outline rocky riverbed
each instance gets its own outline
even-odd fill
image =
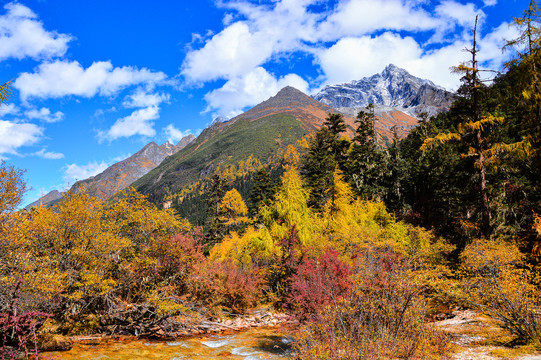
[[[113,360],[130,359],[168,359],[172,360],[183,359],[243,359],[250,360],[263,359],[280,360],[288,358],[291,351],[291,345],[292,338],[280,327],[266,327],[258,326],[243,331],[235,332],[228,330],[219,334],[209,335],[209,334],[166,341],[119,337],[121,338],[103,338],[98,341],[81,339],[75,343],[71,350],[60,352],[53,352],[45,354],[60,359],[74,360],[101,359]]]
[[[531,360],[541,360],[541,353],[531,346],[521,346],[514,343],[514,336],[507,331],[498,326],[498,322],[475,311],[457,309],[448,313],[445,319],[435,322],[434,325],[448,334],[455,350],[452,360],[500,360],[504,359]]]
[[[49,336],[41,344],[42,351],[62,351],[62,358],[73,349],[77,354],[83,347],[94,346],[106,348],[117,342],[121,348],[123,344],[137,344],[142,341],[155,341],[155,343],[176,341],[188,338],[210,336],[232,336],[239,332],[245,332],[251,329],[264,328],[266,333],[271,329],[295,323],[290,317],[284,314],[260,310],[256,310],[248,315],[221,318],[195,319],[191,318],[184,321],[178,319],[174,322],[175,326],[170,322],[165,325],[158,325],[141,335],[136,333],[128,335],[124,333],[116,334],[98,334],[87,336],[77,336],[67,337],[56,335]]]

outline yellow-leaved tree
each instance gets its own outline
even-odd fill
[[[249,222],[249,218],[247,217],[248,209],[240,194],[236,189],[232,189],[225,193],[220,203],[219,208],[220,219],[226,226],[230,226],[239,225]]]
[[[491,234],[490,211],[487,184],[487,168],[497,160],[496,155],[501,146],[490,142],[490,138],[487,134],[493,126],[503,123],[504,118],[496,115],[482,112],[481,108],[481,90],[483,86],[481,79],[477,55],[478,51],[476,39],[477,21],[477,16],[473,33],[473,45],[471,49],[466,49],[472,56],[470,61],[461,64],[454,68],[455,72],[463,74],[461,90],[464,94],[465,106],[467,112],[458,125],[456,131],[440,133],[434,137],[426,139],[421,147],[421,151],[428,151],[431,147],[450,142],[458,142],[466,146],[467,150],[462,156],[475,159],[475,172],[479,178],[481,221],[481,230],[484,237],[488,238]]]
[[[211,250],[211,257],[223,261],[230,258],[237,263],[250,264],[254,263],[259,265],[272,263],[273,259],[279,252],[278,241],[286,236],[294,225],[299,231],[299,237],[302,243],[306,245],[310,244],[314,239],[313,235],[318,226],[315,216],[307,205],[308,193],[302,186],[302,180],[296,167],[287,165],[286,170],[281,179],[281,185],[278,189],[273,201],[261,208],[260,212],[263,224],[256,228],[250,225],[241,236],[236,232],[232,232]]]

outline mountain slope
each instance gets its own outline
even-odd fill
[[[161,205],[167,199],[212,173],[218,166],[223,167],[245,160],[251,155],[264,164],[276,162],[278,153],[290,144],[294,144],[307,134],[313,133],[320,128],[329,113],[338,112],[329,106],[319,102],[298,90],[289,86],[282,89],[274,96],[226,122],[215,122],[201,133],[195,141],[176,154],[168,158],[159,166],[137,181],[132,185],[140,192],[148,196],[151,201]],[[416,119],[404,113],[392,109],[386,112],[379,113],[376,125],[377,130],[382,136],[390,138],[390,128],[394,125],[398,125],[404,134],[417,123]],[[347,127],[346,134],[352,138],[356,126],[354,116],[344,115]]]
[[[413,116],[417,116],[422,112],[434,115],[449,108],[454,98],[453,94],[428,80],[418,78],[410,74],[405,70],[390,63],[380,74],[343,84],[327,86],[312,97],[317,100],[344,112],[352,114],[357,112],[369,104],[381,105],[405,112]]]
[[[135,154],[127,158],[112,165],[99,174],[90,178],[79,181],[72,186],[71,190],[75,192],[86,190],[90,195],[95,196],[101,199],[107,199],[119,191],[124,189],[141,177],[160,164],[166,158],[182,149],[195,139],[194,135],[188,135],[182,139],[175,145],[167,142],[159,147],[154,141],[148,144]],[[26,208],[42,205],[45,206],[54,204],[63,197],[62,193],[54,190],[33,203],[29,204]]]
[[[253,120],[266,116],[276,114],[288,114],[292,115],[303,124],[303,126],[308,132],[312,133],[321,127],[325,119],[329,113],[342,113],[347,127],[346,134],[351,138],[354,134],[356,128],[355,119],[358,112],[365,107],[360,107],[353,111],[349,108],[334,108],[322,102],[317,101],[289,85],[281,90],[274,96],[229,121],[230,124],[238,119],[248,119]],[[405,136],[409,130],[418,123],[417,119],[401,111],[394,108],[384,107],[376,107],[376,129],[383,138],[391,138],[391,128],[397,124],[399,135]]]
[[[195,141],[176,154],[168,158],[159,166],[137,181],[133,185],[139,192],[148,195],[152,202],[161,203],[166,196],[180,192],[181,190],[212,173],[219,166],[224,166],[235,164],[252,156],[264,163],[275,157],[279,150],[284,148],[302,138],[307,132],[296,118],[289,114],[274,114],[253,120],[243,118],[227,123],[218,123],[204,130]]]

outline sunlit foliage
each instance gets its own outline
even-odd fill
[[[541,317],[538,310],[540,305],[539,301],[541,294],[535,276],[524,263],[525,257],[515,245],[503,243],[498,243],[488,240],[476,240],[464,250],[461,256],[463,270],[466,274],[461,286],[463,291],[461,295],[469,305],[500,321],[502,326],[517,336],[520,340],[534,342],[539,346],[541,342]]]

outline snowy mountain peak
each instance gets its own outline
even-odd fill
[[[327,86],[312,97],[317,100],[335,108],[361,108],[366,106],[370,103],[396,108],[415,116],[422,112],[426,112],[433,115],[449,107],[453,99],[453,94],[428,80],[415,77],[405,70],[389,63],[381,73],[343,84]]]

